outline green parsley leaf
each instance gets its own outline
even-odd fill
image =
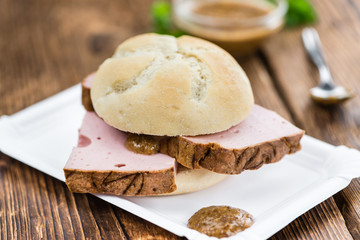
[[[184,32],[178,29],[173,25],[171,17],[171,6],[169,2],[167,1],[160,0],[153,2],[153,3],[151,7],[151,11],[153,26],[153,32],[160,34],[168,34],[177,37],[184,35]]]
[[[317,18],[317,15],[313,7],[309,1],[307,0],[288,0],[288,11],[287,11],[285,23],[287,27],[293,27],[306,24],[310,24],[316,22]]]

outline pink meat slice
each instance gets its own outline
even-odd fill
[[[242,149],[251,146],[257,145],[288,136],[291,136],[299,134],[303,134],[304,131],[296,127],[273,111],[263,108],[255,104],[250,114],[240,123],[225,131],[213,134],[191,137],[182,137],[195,143],[207,144],[212,143],[216,143],[225,148],[230,149]]]
[[[173,168],[175,163],[175,159],[163,154],[145,155],[137,154],[128,150],[125,146],[126,137],[126,133],[120,131],[106,124],[101,118],[97,116],[95,112],[87,112],[85,116],[79,132],[79,142],[78,146],[74,148],[67,163],[64,168],[68,170],[95,171],[107,171],[128,172],[151,171],[158,171]]]
[[[82,85],[86,88],[90,89],[92,85],[93,81],[95,77],[96,72],[93,73],[89,75],[82,81]]]

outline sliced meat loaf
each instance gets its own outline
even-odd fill
[[[239,124],[225,131],[214,134],[192,137],[179,136],[174,138],[169,138],[161,146],[161,152],[173,157],[181,164],[186,167],[195,169],[204,168],[218,173],[233,174],[238,174],[247,169],[256,169],[260,167],[265,163],[273,163],[278,161],[287,154],[294,153],[301,149],[300,140],[305,132],[296,127],[284,119],[274,112],[256,105],[255,104],[249,116]]]
[[[72,192],[87,193],[106,193],[120,195],[155,195],[173,192],[176,190],[175,177],[175,159],[163,154],[145,155],[133,153],[125,148],[126,133],[120,131],[109,126],[93,112],[87,112],[79,132],[79,139],[78,146],[74,148],[64,168],[66,183]]]

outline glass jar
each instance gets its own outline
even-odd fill
[[[235,56],[242,56],[252,52],[267,38],[280,30],[284,24],[284,16],[287,10],[287,4],[285,0],[173,0],[173,19],[176,26],[191,35],[206,39],[213,42],[226,50]]]

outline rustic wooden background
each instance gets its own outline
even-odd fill
[[[150,31],[149,12],[150,0],[108,0],[104,1],[88,0],[1,0],[0,5],[0,115],[14,113],[77,83],[86,75],[95,70],[104,59],[111,55],[117,45],[125,39],[136,34]],[[0,153],[0,239],[154,239],[180,239],[180,238],[156,226],[90,195],[70,193],[65,184]],[[318,75],[315,68],[310,64],[305,55],[300,38],[301,29],[291,29],[282,32],[267,42],[258,52],[241,63],[251,80],[257,103],[274,110],[306,130],[307,134],[336,145],[343,144],[360,150],[360,97],[355,98],[341,107],[323,108],[313,104],[309,97],[308,90],[317,83]],[[338,83],[353,89],[360,94],[360,0],[312,0],[321,18],[316,25],[324,45],[324,49],[334,76]],[[274,239],[360,239],[360,181],[356,178],[347,188],[305,213],[271,238]]]

